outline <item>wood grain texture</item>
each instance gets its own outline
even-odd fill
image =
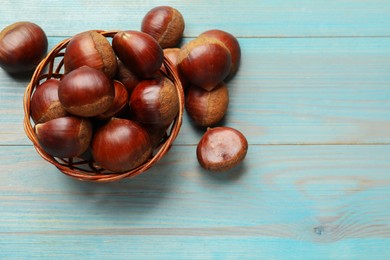
[[[237,36],[242,48],[242,64],[237,76],[228,83],[231,100],[227,116],[223,124],[239,129],[248,137],[249,153],[243,164],[227,173],[215,174],[204,171],[196,162],[195,149],[203,130],[194,127],[187,115],[176,143],[163,160],[145,174],[132,179],[114,183],[98,184],[78,181],[65,176],[38,155],[25,135],[22,126],[23,115],[22,98],[29,78],[23,77],[13,78],[0,69],[0,259],[270,259],[390,259],[390,2],[386,0],[358,1],[341,0],[319,1],[300,0],[196,1],[122,1],[118,0],[94,1],[3,0],[0,5],[0,28],[17,21],[28,20],[41,25],[49,37],[49,49],[64,38],[82,31],[93,29],[139,29],[143,15],[155,5],[171,5],[180,10],[186,19],[184,44],[206,30],[214,28],[225,30]]]
[[[390,79],[390,38],[314,38],[264,39],[240,38],[240,42],[243,51],[241,67],[236,77],[228,83],[230,94],[230,103],[224,124],[243,130],[251,144],[324,144],[389,143],[390,139]],[[0,128],[0,144],[31,144],[23,132],[22,123],[23,118],[22,99],[25,87],[28,83],[28,79],[16,80],[7,75],[4,71],[0,71],[0,110],[2,114]],[[194,126],[185,114],[184,123],[176,144],[196,144],[203,132]],[[51,37],[50,48],[64,38]]]
[[[170,5],[176,7],[183,15],[186,21],[185,36],[194,37],[206,30],[216,28],[227,30],[240,37],[297,37],[308,36],[312,37],[323,36],[329,37],[340,36],[390,36],[390,3],[386,0],[354,1],[342,0],[317,1],[303,0],[292,1],[276,0],[260,1],[256,0],[236,1],[230,0],[226,1],[222,0],[210,1],[206,0],[188,1],[169,0],[165,1],[92,1],[88,0],[52,1],[48,0],[20,1],[3,0],[0,14],[2,18],[0,22],[0,27],[21,20],[29,20],[40,24],[50,36],[65,36],[72,35],[78,32],[91,29],[102,29],[106,30],[135,28],[139,29],[143,16],[153,7],[159,5]]]
[[[46,254],[62,258],[84,254],[88,255],[94,243],[93,253],[121,257],[131,254],[145,258],[169,257],[172,252],[178,253],[177,258],[224,258],[263,256],[281,257],[291,249],[297,256],[311,258],[322,255],[331,258],[340,249],[343,256],[370,258],[370,252],[382,259],[389,255],[388,243],[390,236],[390,214],[389,210],[390,166],[390,146],[264,146],[252,145],[249,151],[247,159],[243,165],[225,174],[211,174],[202,170],[196,163],[194,146],[175,146],[159,164],[148,173],[127,181],[109,184],[95,184],[80,182],[63,175],[34,154],[33,147],[5,147],[0,152],[3,163],[0,167],[1,180],[8,185],[0,185],[0,248],[4,248],[0,254],[6,257],[19,254],[39,257]],[[18,252],[12,243],[16,243],[25,249]]]

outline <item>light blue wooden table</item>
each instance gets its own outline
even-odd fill
[[[215,28],[225,30],[237,36],[242,48],[242,65],[235,79],[229,83],[231,102],[225,124],[239,129],[247,136],[250,146],[246,161],[243,165],[225,174],[212,174],[202,170],[196,162],[195,147],[202,133],[193,128],[186,114],[179,137],[170,152],[149,172],[133,179],[109,184],[98,184],[82,182],[66,177],[39,156],[24,133],[22,99],[28,79],[11,77],[0,69],[0,259],[324,259],[390,259],[390,0],[352,1],[321,0],[209,1],[204,0],[188,1],[17,1],[3,0],[0,5],[0,28],[17,21],[26,20],[39,24],[48,34],[50,49],[61,40],[84,30],[97,29],[109,30],[139,29],[143,14],[156,5],[171,5],[181,11],[186,20],[185,43],[205,30]]]

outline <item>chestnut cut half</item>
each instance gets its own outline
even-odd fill
[[[184,19],[181,13],[176,9],[170,6],[157,6],[149,11],[144,17],[142,21],[141,27],[141,31],[150,35],[159,43],[162,48],[171,48],[179,44],[183,36],[185,25]]]
[[[198,144],[196,152],[198,161],[199,163],[204,169],[212,171],[226,171],[241,163],[244,159],[247,153],[248,147],[248,143],[244,135],[236,129],[228,127],[217,127],[213,128],[209,128],[203,136]]]
[[[94,160],[103,168],[114,172],[124,172],[129,171],[139,166],[147,160],[152,155],[152,148],[148,134],[137,122],[125,119],[113,118],[95,132],[92,142],[92,152]]]
[[[107,111],[113,103],[115,92],[112,81],[102,72],[96,69],[86,66],[82,66],[65,75],[60,82],[58,92],[59,99],[66,111],[77,116],[90,117],[96,116]]]
[[[10,73],[18,73],[29,72],[35,69],[35,68],[44,57],[46,55],[48,44],[47,36],[41,27],[34,23],[30,22],[18,22],[5,27],[0,33],[0,66],[6,71]]]
[[[88,119],[70,116],[64,117],[53,119],[44,123],[35,125],[35,130],[38,141],[43,150],[54,157],[65,158],[70,158],[78,156],[84,153],[89,147],[92,137],[92,125]]]

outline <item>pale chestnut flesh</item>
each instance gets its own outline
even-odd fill
[[[199,164],[204,168],[211,171],[226,171],[240,164],[244,159],[247,153],[248,147],[248,143],[244,135],[236,129],[228,127],[215,127],[207,130],[198,144],[196,152]]]

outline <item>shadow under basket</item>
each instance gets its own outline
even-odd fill
[[[34,129],[35,125],[31,117],[31,98],[37,86],[51,78],[60,79],[64,73],[63,60],[65,49],[71,38],[67,38],[56,45],[40,63],[37,67],[26,89],[24,96],[24,127],[26,134],[33,144],[36,150],[41,157],[55,166],[63,173],[74,178],[85,181],[106,182],[118,181],[122,179],[134,177],[146,171],[158,162],[170,149],[179,132],[181,127],[184,108],[184,95],[182,86],[179,77],[175,68],[169,60],[165,56],[163,62],[166,72],[160,71],[174,83],[178,95],[179,103],[179,111],[175,118],[167,130],[165,135],[158,146],[153,152],[150,158],[141,165],[129,171],[117,173],[106,170],[93,161],[89,160],[85,160],[78,158],[59,158],[51,156],[40,147]],[[107,38],[112,38],[118,31],[97,31]]]

